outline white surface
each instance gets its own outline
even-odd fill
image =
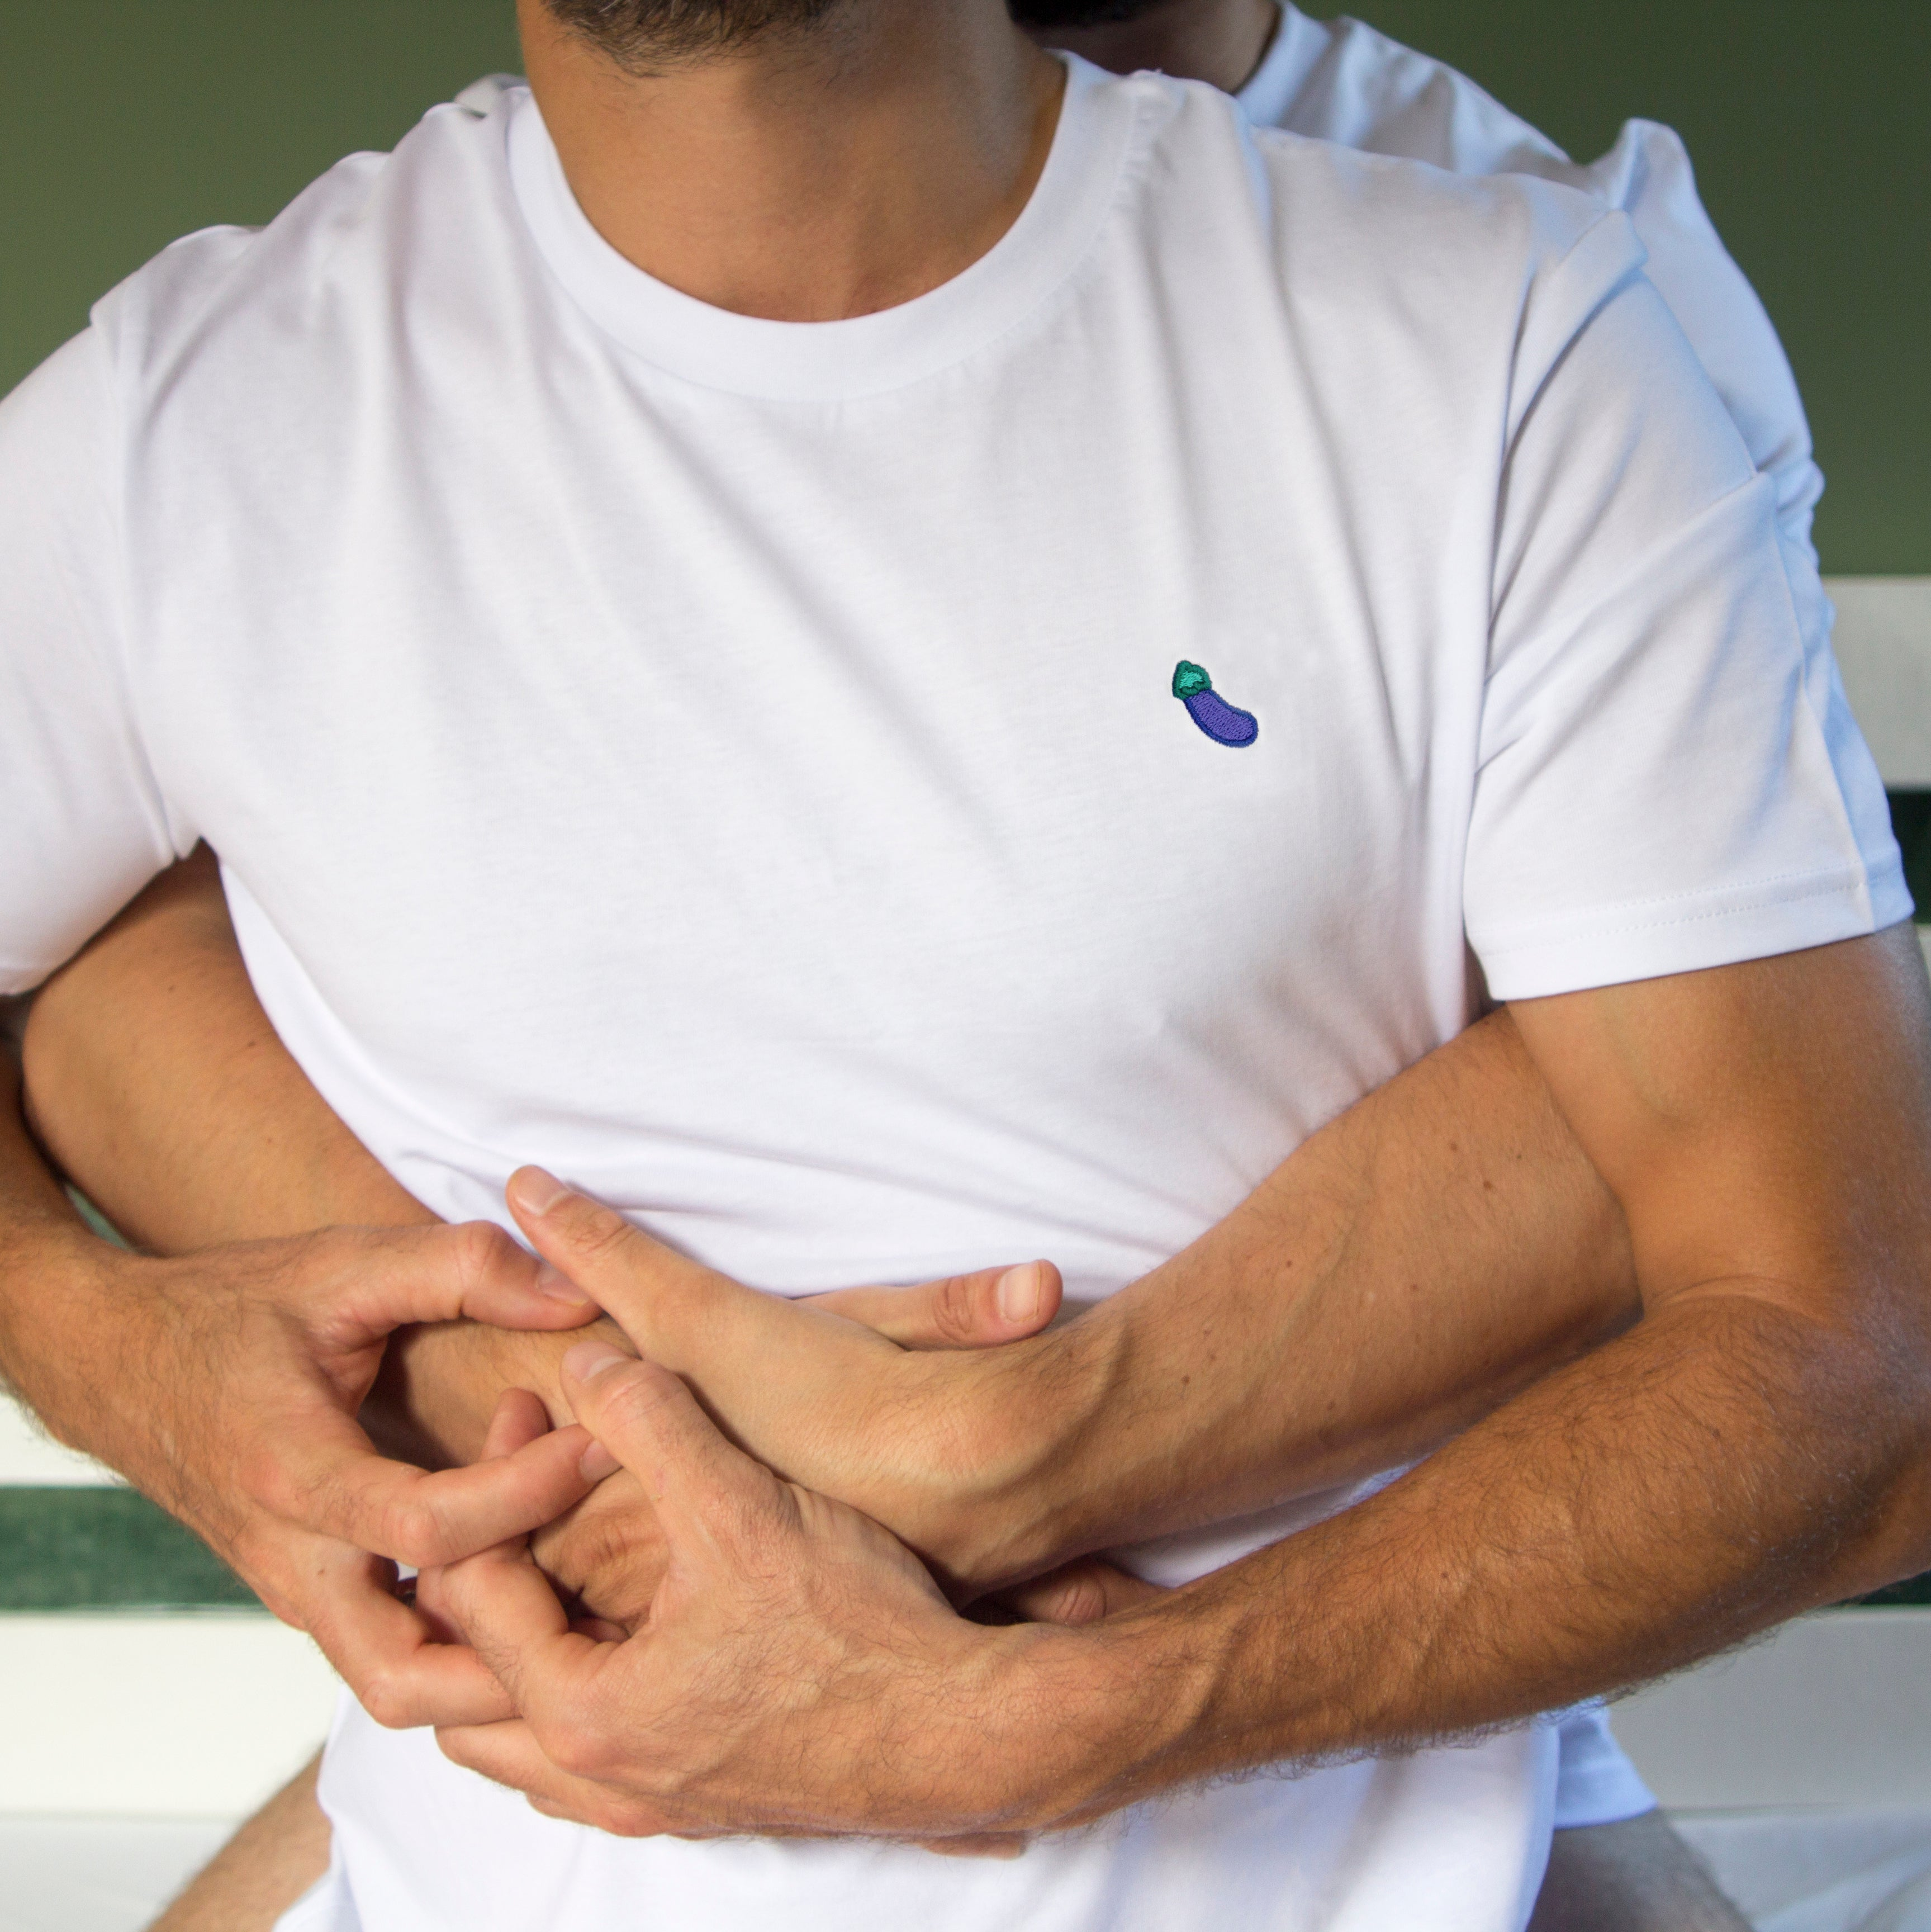
[[[1677,1818],[1678,1826],[1711,1866],[1719,1885],[1762,1932],[1931,1932],[1931,1809],[1879,1808],[1837,1813],[1764,1812]]]
[[[1616,1705],[1612,1714],[1617,1736],[1665,1806],[1695,1809],[1797,1806],[1931,1806],[1931,1610],[1908,1609],[1827,1611],[1789,1625],[1767,1641],[1681,1676]]]
[[[1766,1813],[1678,1817],[1678,1826],[1710,1864],[1720,1883],[1763,1932],[1931,1932],[1931,1810],[1882,1810],[1843,1813]],[[0,1932],[137,1932],[219,1846],[232,1827],[226,1820],[0,1819]]]
[[[30,1819],[0,1817],[0,1932],[139,1932],[218,1848],[233,1826],[228,1820]]]
[[[253,1810],[307,1761],[325,1736],[337,1688],[334,1675],[307,1638],[260,1615],[0,1616],[0,1816],[96,1815],[231,1818]]]
[[[1828,580],[1825,587],[1837,608],[1836,646],[1846,689],[1885,782],[1895,787],[1931,785],[1931,578],[1840,578]]]
[[[104,1466],[55,1442],[43,1433],[10,1396],[0,1394],[0,1486],[116,1486],[121,1480]]]

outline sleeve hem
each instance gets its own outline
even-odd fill
[[[1894,860],[1875,872],[1851,867],[1657,902],[1627,904],[1528,928],[1520,925],[1492,938],[1471,932],[1471,942],[1482,964],[1492,996],[1498,1000],[1534,998],[1707,969],[1795,952],[1873,933],[1911,917],[1912,908],[1899,864]]]
[[[1547,1719],[1557,1726],[1558,1773],[1552,1822],[1557,1831],[1619,1822],[1650,1813],[1658,1807],[1656,1797],[1614,1736],[1605,1707],[1597,1700]]]
[[[1625,1762],[1622,1767],[1603,1773],[1593,1773],[1578,1782],[1582,1788],[1558,1792],[1552,1822],[1554,1830],[1562,1831],[1621,1822],[1657,1810],[1660,1803],[1633,1768]]]

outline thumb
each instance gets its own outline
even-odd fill
[[[489,1222],[381,1230],[336,1229],[310,1238],[304,1256],[304,1268],[292,1278],[291,1291],[312,1330],[330,1346],[354,1349],[367,1346],[406,1325],[466,1318],[508,1329],[537,1330],[579,1328],[596,1316],[596,1305],[582,1292],[543,1270],[505,1232]]]
[[[1099,1558],[1080,1558],[1004,1593],[1002,1600],[1024,1621],[1078,1627],[1096,1622],[1165,1594],[1160,1588]]]
[[[920,1350],[967,1349],[997,1346],[1030,1336],[1048,1326],[1060,1311],[1063,1293],[1060,1272],[1051,1262],[1038,1261],[1010,1267],[995,1267],[903,1288],[867,1286],[829,1291],[806,1298],[812,1306],[865,1324],[904,1348]]]
[[[579,1421],[640,1482],[655,1512],[674,1566],[680,1554],[730,1547],[761,1522],[778,1523],[787,1492],[774,1475],[730,1442],[712,1423],[680,1378],[656,1363],[628,1355],[599,1341],[580,1343],[563,1358],[563,1391]]]
[[[710,1328],[727,1307],[752,1293],[728,1278],[702,1266],[651,1238],[615,1210],[556,1180],[540,1167],[525,1166],[512,1174],[505,1192],[507,1203],[519,1226],[554,1274],[559,1274],[592,1298],[645,1352],[676,1360],[678,1351],[663,1345],[681,1333],[683,1318],[699,1314]]]

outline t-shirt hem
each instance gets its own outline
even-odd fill
[[[1910,917],[1913,906],[1899,865],[1894,860],[1873,872],[1855,867],[1621,907],[1567,922],[1535,937],[1496,941],[1470,934],[1492,997],[1499,1001],[1545,997],[1777,956],[1872,933]]]

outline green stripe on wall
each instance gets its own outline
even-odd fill
[[[0,1486],[0,1613],[201,1610],[262,1610],[254,1594],[191,1533],[145,1498],[130,1490]],[[1892,1587],[1864,1600],[1872,1604],[1931,1606],[1931,1575]]]
[[[0,1613],[262,1607],[253,1592],[190,1532],[134,1491],[108,1488],[0,1486]]]

